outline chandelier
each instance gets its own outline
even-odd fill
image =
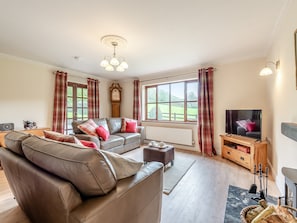
[[[111,35],[106,35],[108,36],[104,36],[101,38],[101,42],[106,45],[109,46],[113,47],[113,55],[111,56],[107,56],[101,61],[100,66],[105,68],[106,71],[112,71],[117,70],[115,71],[121,72],[125,71],[128,67],[128,65],[126,61],[123,58],[117,57],[116,52],[116,47],[125,46],[127,42],[125,39],[119,36]]]

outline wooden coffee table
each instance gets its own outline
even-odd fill
[[[150,146],[151,147],[145,147],[143,150],[143,157],[145,164],[146,162],[157,161],[163,163],[165,167],[169,162],[170,162],[173,167],[174,163],[174,147],[171,145],[167,145],[166,147],[162,148]]]

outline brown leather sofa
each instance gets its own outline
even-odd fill
[[[137,126],[137,133],[129,133],[121,132],[122,124],[122,118],[102,118],[100,119],[93,119],[98,126],[102,126],[109,131],[110,135],[109,139],[105,141],[99,139],[98,137],[85,134],[78,128],[78,125],[86,121],[76,121],[72,122],[73,131],[75,135],[78,139],[84,140],[91,141],[96,143],[97,147],[103,150],[109,151],[121,154],[131,150],[139,147],[143,143],[144,135],[144,126]]]
[[[19,205],[32,222],[41,223],[76,223],[80,222],[93,223],[156,223],[160,222],[163,184],[163,164],[156,162],[152,162],[143,166],[135,175],[121,180],[117,180],[113,173],[113,170],[111,165],[101,152],[93,149],[83,149],[77,145],[57,142],[35,136],[31,136],[18,132],[12,132],[7,135],[5,140],[7,148],[0,148],[0,157],[4,171],[12,191]]]

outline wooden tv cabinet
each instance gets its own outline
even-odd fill
[[[264,172],[267,165],[267,141],[258,141],[254,139],[242,136],[228,134],[226,135],[220,135],[221,139],[221,143],[222,157],[232,161],[248,169],[253,173],[255,164],[258,169],[260,162],[262,165],[262,169]]]

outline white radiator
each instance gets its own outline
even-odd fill
[[[176,144],[192,146],[193,144],[193,136],[192,129],[178,128],[173,128],[150,126],[146,126],[146,139],[148,140],[161,141],[168,143],[172,143]]]

